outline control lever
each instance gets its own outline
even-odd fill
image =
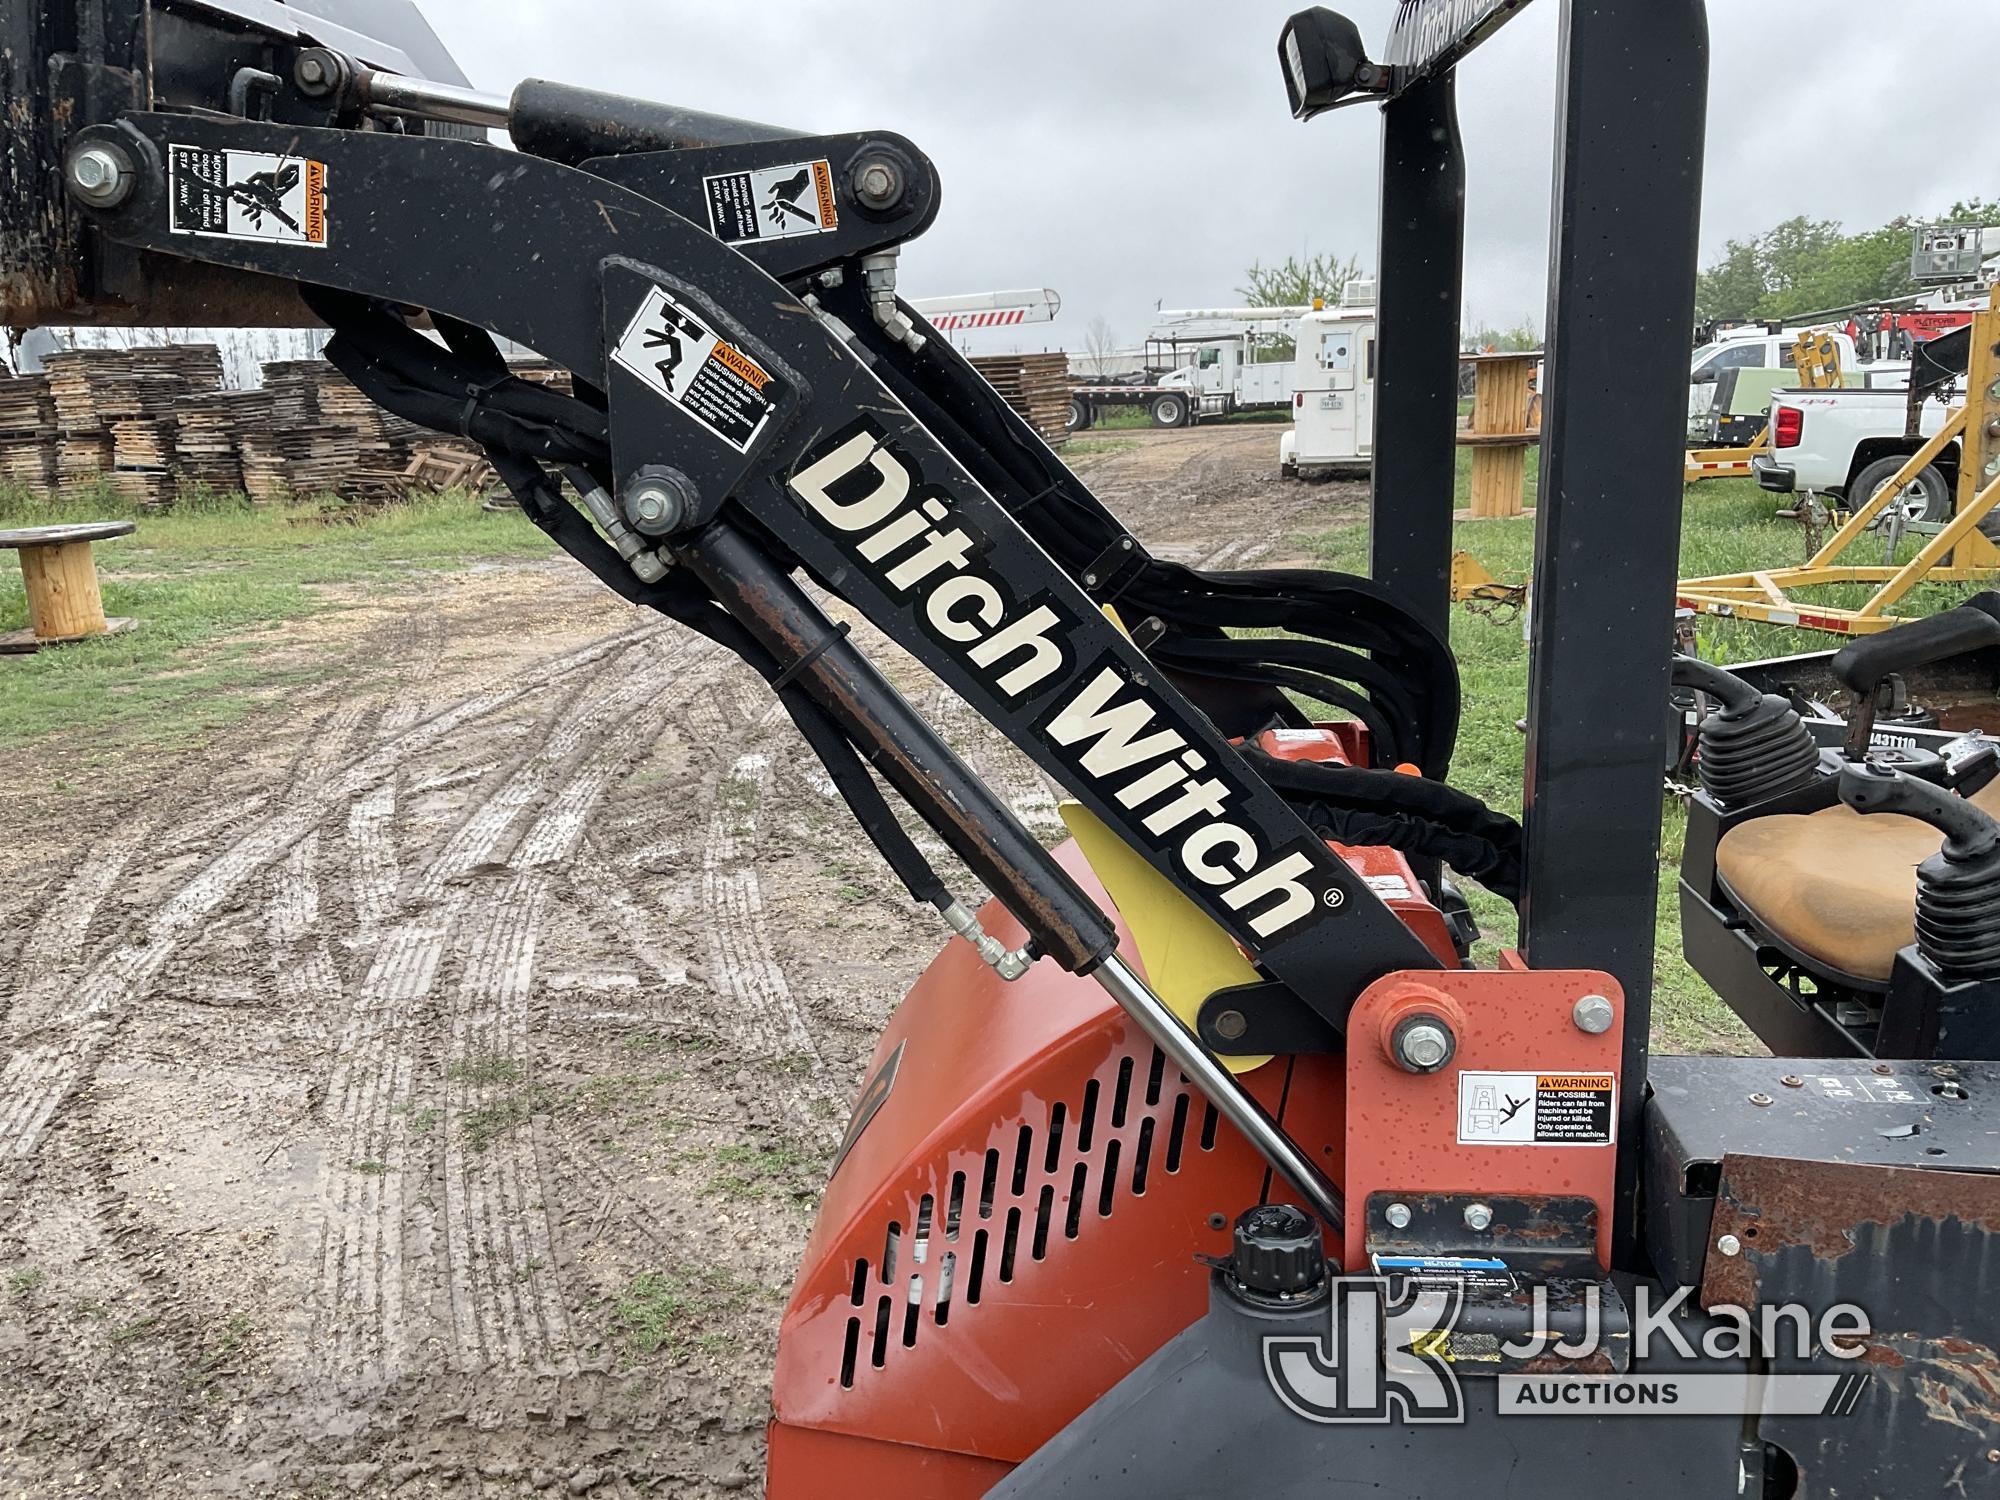
[[[1945,834],[1941,850],[1918,864],[1915,918],[1916,947],[1920,956],[1949,977],[1990,978],[2000,973],[2000,823],[1967,799],[1886,766],[1850,762],[1840,771],[1839,796],[1846,805],[1863,814],[1898,813],[1918,819]]]
[[[1819,775],[1819,749],[1786,699],[1766,693],[1732,673],[1691,656],[1675,655],[1670,678],[1675,687],[1691,688],[1717,701],[1719,709],[1702,720],[1698,728],[1699,767],[1703,789],[1721,806],[1734,809],[1772,798],[1811,783]]]
[[[2000,854],[2000,824],[1965,798],[1888,766],[1852,761],[1841,768],[1838,792],[1842,802],[1859,813],[1899,813],[1923,821],[1947,836],[1939,857],[1956,865]]]
[[[1970,651],[2000,645],[2000,620],[1979,605],[1970,604],[1854,641],[1835,654],[1829,666],[1833,676],[1849,690],[1852,702],[1845,751],[1855,761],[1866,755],[1877,711],[1877,688],[1887,677]]]

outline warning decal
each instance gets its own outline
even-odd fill
[[[1813,1075],[1808,1080],[1813,1089],[1828,1099],[1844,1102],[1886,1103],[1901,1105],[1915,1104],[1919,1100],[1907,1081],[1894,1077]]]
[[[837,203],[829,161],[821,160],[704,177],[704,191],[712,234],[730,244],[831,232],[838,227]]]
[[[169,175],[169,231],[176,234],[286,243],[321,248],[327,246],[326,165],[309,159],[261,152],[171,145]]]
[[[703,321],[656,286],[650,290],[613,350],[614,360],[739,452],[746,452],[770,420],[779,390],[772,376],[761,365],[710,330]]]
[[[1477,1145],[1596,1146],[1609,1145],[1614,1137],[1615,1107],[1615,1075],[1608,1073],[1551,1074],[1463,1071],[1459,1075],[1459,1143]]]

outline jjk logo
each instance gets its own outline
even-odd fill
[[[1405,1279],[1341,1278],[1331,1282],[1330,1327],[1327,1337],[1266,1336],[1263,1357],[1268,1379],[1279,1398],[1298,1415],[1316,1423],[1455,1423],[1463,1420],[1462,1395],[1449,1359],[1449,1339],[1463,1306],[1463,1290],[1453,1283],[1414,1283]]]

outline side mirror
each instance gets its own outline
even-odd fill
[[[1292,15],[1282,30],[1278,50],[1293,117],[1304,121],[1338,104],[1351,94],[1376,90],[1385,72],[1368,61],[1360,32],[1351,20],[1320,6]]]

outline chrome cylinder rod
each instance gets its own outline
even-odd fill
[[[510,99],[469,89],[380,71],[365,71],[356,76],[356,87],[370,112],[408,116],[494,129],[507,129],[510,119]]]
[[[1097,981],[1223,1116],[1241,1131],[1270,1165],[1301,1194],[1307,1205],[1337,1233],[1344,1228],[1344,1210],[1341,1192],[1294,1143],[1224,1065],[1220,1063],[1136,973],[1114,953],[1091,971]]]

